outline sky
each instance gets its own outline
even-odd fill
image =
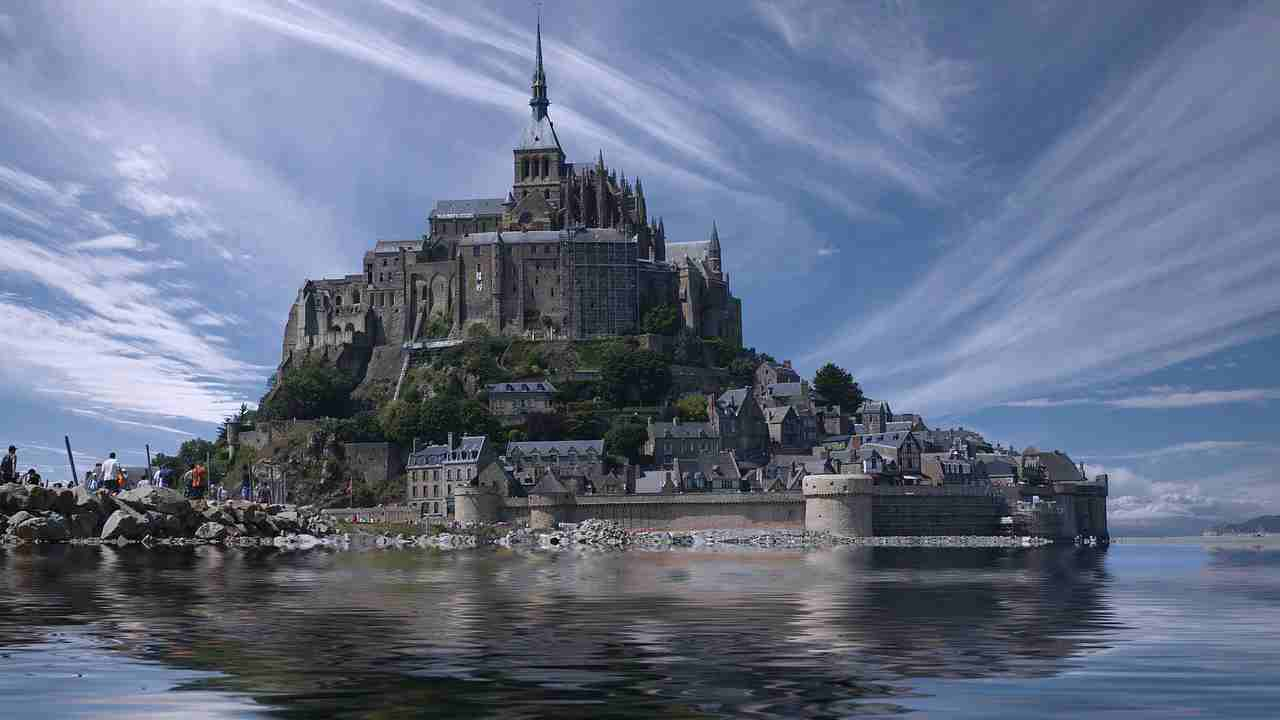
[[[811,373],[828,360],[851,370],[869,396],[924,415],[930,426],[976,428],[994,442],[1061,450],[1111,479],[1110,517],[1114,533],[1173,533],[1280,510],[1280,280],[1280,45],[1280,7],[1273,3],[869,2],[546,2],[541,7],[551,115],[571,161],[596,157],[644,182],[650,212],[664,217],[670,242],[704,239],[717,222],[734,293],[743,299],[745,342]],[[510,186],[511,150],[527,117],[536,7],[530,2],[139,0],[128,3],[15,3],[0,8],[0,444],[20,445],[20,462],[58,480],[68,474],[63,436],[70,436],[81,469],[115,449],[131,465],[194,436],[211,437],[219,419],[258,399],[280,358],[282,328],[302,280],[351,273],[374,240],[418,238],[439,199],[502,196]]]

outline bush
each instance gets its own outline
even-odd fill
[[[680,420],[692,422],[705,422],[709,419],[707,409],[707,401],[704,396],[696,393],[691,393],[680,398],[675,404],[675,411]]]
[[[260,403],[258,416],[268,419],[315,419],[323,417],[344,417],[350,414],[350,395],[356,383],[344,372],[320,362],[307,362],[285,372],[275,387]]]
[[[644,404],[657,404],[670,389],[672,378],[669,363],[662,355],[649,350],[630,350],[623,347],[616,347],[611,349],[605,359],[601,372],[600,391],[603,396],[615,405],[624,405],[629,401],[637,401]]]
[[[676,308],[668,304],[663,304],[653,308],[644,315],[641,326],[644,332],[658,335],[671,336],[675,335],[681,326],[681,320],[679,312]]]
[[[604,437],[604,448],[607,455],[625,459],[629,463],[637,465],[640,461],[641,453],[648,438],[647,430],[645,425],[634,422],[629,419],[620,419],[614,423]]]

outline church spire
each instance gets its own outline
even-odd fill
[[[717,227],[715,222],[713,219],[713,227],[710,238],[710,246],[709,253],[718,258],[721,256],[721,246]]]
[[[533,109],[534,120],[540,120],[547,116],[547,108],[550,103],[547,97],[547,84],[544,70],[540,26],[540,8],[539,6],[536,35],[536,65],[532,83],[532,97],[529,104]]]

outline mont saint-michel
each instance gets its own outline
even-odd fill
[[[1280,4],[1260,2],[988,3],[713,0],[653,3],[588,0],[168,0],[74,2],[0,2],[0,715],[7,718],[398,718],[536,720],[875,718],[1275,718],[1280,698],[1280,501],[1279,284]]]

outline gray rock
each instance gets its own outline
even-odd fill
[[[167,488],[143,487],[127,491],[117,496],[120,502],[140,511],[155,511],[168,515],[184,515],[192,512],[190,502],[175,491]]]
[[[221,542],[227,538],[229,534],[229,530],[226,526],[213,522],[207,522],[198,527],[195,533],[195,538],[202,541],[209,542]]]
[[[88,511],[90,512],[78,512],[72,515],[68,524],[72,537],[79,539],[99,537],[101,519],[96,512]]]
[[[140,539],[147,534],[147,526],[146,517],[126,506],[122,506],[110,515],[103,526],[100,537],[104,540],[135,540]]]
[[[52,513],[47,516],[30,517],[15,527],[14,535],[21,539],[32,541],[64,541],[70,538],[70,532],[66,522],[60,514]]]
[[[28,511],[23,510],[15,513],[8,518],[8,527],[10,531],[15,529],[29,518],[36,517],[36,514]]]
[[[104,491],[91,491],[83,486],[78,486],[73,492],[75,503],[72,513],[87,512],[93,512],[105,518],[117,509],[118,505],[113,496]]]
[[[0,511],[11,513],[23,510],[33,510],[32,503],[31,494],[32,486],[15,483],[7,483],[0,486]]]

